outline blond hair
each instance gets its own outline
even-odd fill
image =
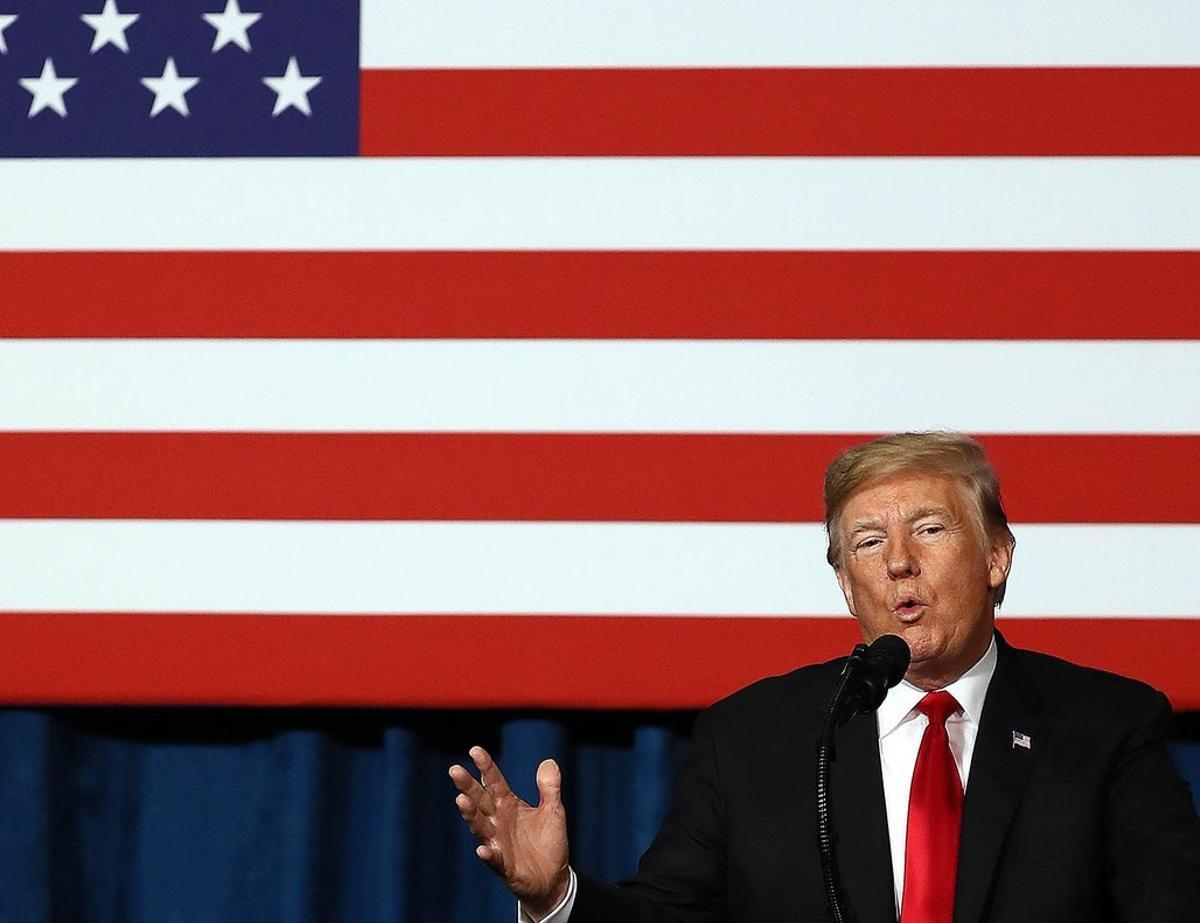
[[[843,553],[839,522],[842,511],[852,495],[864,487],[896,475],[915,473],[946,476],[956,480],[963,488],[985,548],[998,539],[1014,546],[1015,541],[1002,505],[998,479],[981,445],[966,435],[949,432],[916,432],[886,436],[849,448],[837,456],[826,470],[824,483],[825,527],[828,539],[827,561],[833,566],[840,569]],[[993,591],[994,604],[999,605],[1004,596],[1005,587],[1003,583]]]

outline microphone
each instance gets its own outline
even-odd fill
[[[884,699],[888,690],[899,682],[907,671],[911,658],[911,650],[905,641],[897,635],[886,634],[881,636],[855,658],[852,654],[851,662],[846,665],[849,675],[844,696],[838,707],[837,724],[841,725],[860,714],[868,713],[877,709]]]
[[[857,715],[876,710],[884,699],[888,689],[897,684],[905,674],[911,659],[911,652],[906,642],[897,635],[882,635],[869,646],[861,644],[855,646],[840,675],[832,696],[826,708],[818,739],[816,761],[817,839],[828,912],[834,923],[848,923],[849,918],[845,908],[835,847],[836,839],[832,817],[830,792],[832,763],[836,759],[835,744],[836,729]]]

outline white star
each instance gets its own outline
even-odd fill
[[[299,69],[296,57],[292,56],[283,75],[279,77],[267,77],[262,80],[277,96],[272,115],[277,116],[290,107],[294,107],[307,116],[312,116],[307,94],[323,80],[320,76],[303,76]]]
[[[7,53],[7,46],[3,32],[19,18],[14,14],[0,14],[0,53]]]
[[[261,19],[262,13],[242,13],[237,0],[227,0],[223,13],[210,13],[202,14],[205,21],[217,30],[212,49],[213,54],[231,42],[247,52],[251,52],[251,46],[247,32],[249,28]]]
[[[46,108],[52,109],[62,117],[67,117],[67,111],[63,95],[78,82],[78,78],[61,78],[57,76],[51,58],[46,58],[40,76],[35,78],[21,78],[19,82],[21,86],[33,95],[28,114],[30,119]]]
[[[102,12],[98,14],[82,14],[81,19],[95,31],[90,51],[94,53],[108,44],[112,44],[125,53],[130,52],[125,31],[140,18],[140,14],[121,14],[118,9],[115,0],[105,0]]]
[[[168,107],[173,109],[185,117],[189,115],[185,94],[201,82],[195,77],[181,77],[178,73],[173,57],[169,57],[166,61],[162,76],[142,78],[141,83],[156,95],[149,116],[154,117]]]

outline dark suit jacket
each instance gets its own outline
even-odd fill
[[[965,801],[955,911],[955,923],[1085,923],[1089,921],[1200,921],[1200,826],[1188,790],[1170,763],[1165,743],[1171,714],[1166,697],[1142,683],[1007,646],[1000,638],[999,657],[982,714]],[[571,923],[683,923],[797,923],[828,920],[815,837],[814,758],[821,711],[843,663],[835,660],[756,683],[704,711],[697,720],[693,745],[679,782],[673,809],[632,879],[615,887],[581,877]],[[896,912],[875,718],[858,717],[839,732],[832,805],[844,892],[855,923],[896,923]],[[1030,749],[1012,746],[1014,729],[1031,738]]]

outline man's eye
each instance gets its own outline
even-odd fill
[[[855,546],[855,550],[864,550],[880,544],[881,540],[877,538],[869,538],[861,541]]]
[[[919,530],[919,534],[926,535],[934,535],[944,531],[944,527],[940,525],[928,525],[923,527]]]

